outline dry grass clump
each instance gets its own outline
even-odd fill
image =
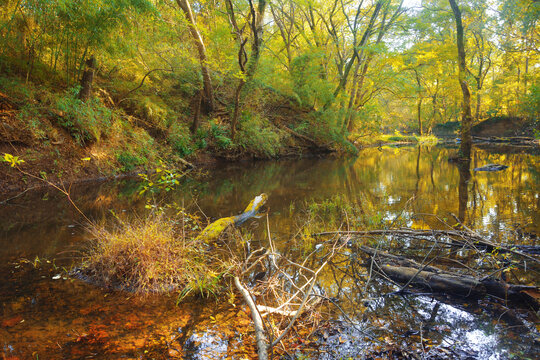
[[[204,243],[194,240],[196,234],[192,234],[185,228],[183,229],[172,220],[162,215],[122,223],[110,231],[103,226],[95,227],[91,230],[95,240],[89,248],[80,270],[81,274],[100,285],[111,288],[120,289],[144,293],[150,292],[181,291],[183,295],[195,291],[203,295],[214,293],[218,286],[220,275],[224,268],[223,262],[215,261],[204,250]]]

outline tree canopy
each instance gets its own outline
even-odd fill
[[[200,124],[214,124],[216,136],[224,148],[236,147],[271,156],[277,152],[273,144],[286,144],[290,137],[302,136],[317,144],[339,146],[346,144],[351,134],[368,134],[400,130],[422,134],[431,132],[436,125],[460,120],[462,97],[460,81],[467,83],[470,90],[471,118],[475,123],[490,118],[500,116],[534,119],[538,117],[539,42],[538,25],[540,2],[531,0],[462,0],[457,3],[461,16],[465,57],[460,76],[456,44],[458,36],[449,0],[223,0],[119,0],[105,1],[71,0],[40,1],[32,0],[3,0],[0,12],[0,72],[20,74],[26,82],[45,83],[62,88],[78,86],[88,58],[94,55],[98,64],[96,71],[99,88],[106,91],[113,104],[177,138],[185,137],[185,153],[205,142],[196,136]],[[190,126],[193,134],[183,136],[183,129]]]

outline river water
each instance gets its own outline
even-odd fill
[[[354,218],[346,218],[349,226],[385,228],[395,224],[417,229],[444,228],[455,225],[458,220],[496,243],[509,239],[533,246],[540,231],[540,157],[532,151],[499,148],[491,149],[474,149],[471,169],[492,163],[507,165],[508,169],[498,172],[463,172],[447,159],[456,149],[417,146],[413,147],[385,147],[362,150],[357,158],[318,158],[225,164],[186,180],[164,200],[183,204],[193,212],[202,212],[210,219],[240,213],[253,197],[263,192],[268,194],[268,220],[274,241],[282,248],[287,248],[287,241],[298,229],[307,209],[319,204],[353,204],[359,211]],[[76,264],[88,237],[83,220],[60,193],[50,189],[5,196],[12,199],[0,206],[0,353],[5,358],[37,359],[78,358],[241,358],[253,356],[253,345],[241,340],[250,329],[246,310],[215,300],[188,300],[175,307],[175,296],[153,295],[141,298],[128,293],[107,291],[68,276],[62,269]],[[534,316],[522,312],[506,322],[504,311],[494,314],[481,300],[473,303],[421,295],[379,297],[365,302],[366,294],[356,300],[353,288],[342,306],[363,328],[382,340],[387,348],[391,345],[444,348],[449,358],[494,359],[537,357],[539,345]],[[81,184],[71,189],[72,198],[88,217],[97,221],[109,219],[112,214],[145,216],[145,199],[138,196],[139,184],[134,178],[110,182]],[[309,352],[313,358],[358,357],[371,344],[354,328],[343,326],[339,333],[325,333],[318,352]],[[264,243],[264,218],[250,221],[245,225]],[[380,282],[370,291],[392,293],[393,288]],[[432,327],[424,333],[422,328],[434,312]],[[322,276],[321,283],[331,289],[329,277]]]

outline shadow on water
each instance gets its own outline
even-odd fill
[[[76,263],[88,235],[80,217],[60,194],[49,189],[17,196],[0,207],[0,297],[2,320],[0,327],[0,355],[31,359],[33,351],[41,358],[108,358],[112,355],[145,358],[204,357],[203,349],[218,351],[214,358],[253,355],[253,346],[240,342],[249,327],[249,319],[244,311],[211,300],[188,302],[176,307],[174,298],[153,295],[142,300],[122,292],[108,292],[77,280],[57,278],[61,272],[55,266],[69,266]],[[255,195],[267,192],[270,224],[274,239],[284,249],[289,239],[297,230],[306,208],[313,201],[321,202],[338,196],[345,202],[356,204],[362,211],[360,222],[368,220],[382,228],[398,216],[403,224],[412,228],[439,228],[444,221],[450,226],[457,224],[453,214],[463,223],[497,242],[511,234],[533,242],[540,231],[540,198],[538,194],[540,175],[540,159],[535,154],[474,150],[470,168],[496,163],[510,166],[506,170],[494,173],[477,173],[448,162],[449,149],[437,147],[384,147],[362,151],[357,158],[286,160],[240,164],[227,164],[212,170],[204,177],[186,180],[163,201],[175,201],[197,212],[200,207],[210,219],[239,213]],[[378,297],[374,295],[393,292],[394,287],[374,280],[368,287],[373,299],[367,301],[350,285],[343,307],[362,324],[388,344],[437,343],[447,343],[450,358],[504,359],[513,353],[533,356],[538,353],[532,335],[519,335],[520,326],[504,320],[503,314],[493,314],[483,310],[482,303],[458,303],[416,294],[403,296]],[[88,217],[97,221],[110,219],[112,213],[145,216],[145,200],[138,196],[138,183],[135,179],[75,186],[71,196]],[[324,339],[329,348],[317,355],[321,358],[355,357],[371,343],[348,327],[337,334],[328,333]],[[264,240],[264,222],[255,220],[247,223],[256,239]],[[332,275],[321,276],[321,286],[332,288]],[[53,267],[43,259],[56,259]],[[21,262],[22,257],[34,263]]]

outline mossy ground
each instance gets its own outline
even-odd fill
[[[23,170],[54,182],[67,182],[106,177],[152,170],[161,159],[174,167],[183,158],[195,163],[220,158],[232,160],[251,158],[267,159],[313,151],[310,146],[276,125],[264,115],[265,111],[252,104],[245,104],[235,141],[230,138],[229,109],[219,109],[211,115],[201,115],[201,125],[197,131],[191,133],[190,128],[193,118],[189,94],[177,93],[155,95],[147,89],[141,89],[125,100],[122,95],[136,85],[118,78],[112,86],[98,77],[95,84],[92,98],[85,103],[77,98],[79,87],[61,88],[38,77],[34,82],[25,80],[15,74],[0,74],[0,154],[8,153],[25,160]],[[26,178],[16,171],[7,171],[0,174],[1,192],[25,189],[33,185],[33,179]]]

